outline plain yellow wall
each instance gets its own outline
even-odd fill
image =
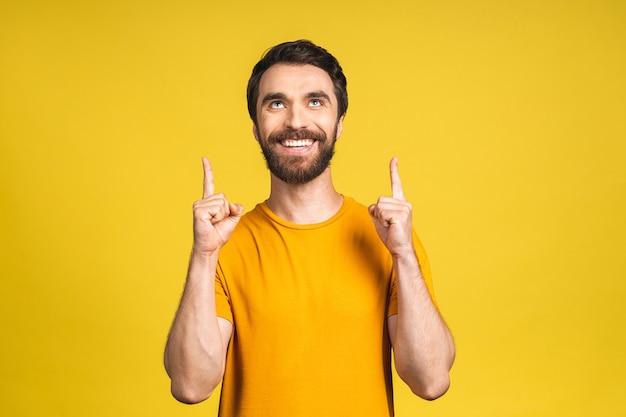
[[[246,113],[245,86],[252,67],[266,48],[286,40],[308,38],[328,48],[341,62],[349,80],[350,106],[333,167],[339,190],[367,204],[389,191],[387,162],[398,154],[405,191],[414,206],[414,222],[431,258],[439,304],[456,337],[458,353],[449,394],[431,404],[418,399],[398,382],[396,400],[397,416],[625,416],[626,288],[626,2],[619,0],[549,1],[242,1],[118,1],[3,1],[0,7],[0,275],[0,414],[11,416],[215,416],[218,396],[198,406],[179,405],[171,396],[162,363],[163,344],[182,288],[191,241],[191,203],[201,195],[201,155],[213,160],[217,188],[249,209],[268,195],[268,177]]]

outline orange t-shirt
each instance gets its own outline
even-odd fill
[[[396,291],[391,256],[378,236],[366,207],[345,196],[343,206],[333,217],[322,223],[303,225],[294,224],[276,217],[263,202],[242,218],[228,243],[221,250],[216,279],[216,314],[234,323],[234,328],[228,351],[220,402],[220,417],[277,416],[301,417],[340,416],[377,417],[393,415],[390,343],[386,328],[386,318],[397,313]],[[433,295],[428,261],[420,241],[414,236],[415,247],[426,284]]]

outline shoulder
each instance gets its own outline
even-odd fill
[[[346,222],[353,223],[358,226],[365,229],[369,229],[370,227],[375,230],[373,222],[369,213],[368,207],[352,198],[344,196],[344,206],[341,208],[344,213],[342,217]]]

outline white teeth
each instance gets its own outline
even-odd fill
[[[294,139],[287,139],[282,141],[282,145],[284,146],[291,147],[303,147],[312,145],[313,141],[312,139],[302,139],[298,140]]]

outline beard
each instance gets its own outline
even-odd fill
[[[290,184],[304,184],[309,182],[321,175],[328,167],[334,155],[337,132],[337,126],[335,129],[332,140],[328,140],[326,133],[322,131],[318,132],[307,130],[293,130],[289,129],[270,135],[267,141],[259,140],[260,147],[265,158],[267,167],[272,174],[284,182]],[[314,155],[313,160],[307,163],[307,157],[295,155],[279,155],[273,145],[287,138],[294,139],[314,139],[318,146],[318,153]]]

